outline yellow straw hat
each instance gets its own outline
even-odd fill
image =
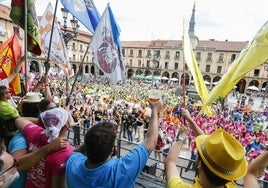
[[[210,135],[201,135],[196,138],[197,147],[199,154],[203,161],[210,170],[212,172],[216,175],[226,180],[236,180],[242,178],[245,174],[247,170],[247,163],[245,157],[245,151],[242,145],[232,136],[228,133],[222,129],[218,129]]]

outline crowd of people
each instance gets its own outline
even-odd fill
[[[110,85],[104,77],[88,76],[75,85],[71,94],[66,88],[64,77],[57,75],[44,75],[32,74],[28,84],[27,93],[21,97],[12,96],[7,86],[0,86],[0,130],[1,136],[0,171],[0,188],[2,183],[3,187],[134,187],[136,178],[144,167],[152,151],[157,161],[165,163],[167,187],[181,187],[187,185],[180,179],[176,164],[180,150],[183,144],[187,144],[195,165],[190,162],[185,171],[196,168],[197,176],[194,183],[200,187],[235,187],[235,181],[244,177],[245,187],[256,187],[259,176],[265,174],[256,174],[259,169],[266,166],[267,130],[264,123],[267,118],[266,113],[256,112],[238,104],[234,109],[216,102],[212,106],[217,115],[209,117],[202,113],[200,103],[188,99],[185,107],[182,98],[179,94],[177,84],[158,84],[156,88],[162,92],[162,99],[157,102],[148,101],[147,89],[152,89],[152,85],[129,80],[116,85]],[[129,145],[135,141],[139,145],[123,157],[116,158],[115,140],[117,136],[127,140]],[[68,129],[73,129],[74,134],[73,143],[68,142]],[[84,141],[80,137],[81,131],[84,136]]]

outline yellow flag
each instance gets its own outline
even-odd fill
[[[268,22],[266,22],[259,31],[254,38],[241,52],[239,56],[232,64],[228,70],[223,76],[219,82],[213,89],[204,103],[208,105],[212,104],[218,97],[220,97],[224,98],[234,87],[244,76],[247,73],[258,67],[268,60]]]
[[[194,84],[195,88],[201,99],[202,103],[207,99],[208,95],[208,91],[206,86],[201,72],[196,61],[195,57],[190,40],[187,30],[186,24],[184,20],[183,25],[183,47],[184,59],[192,75],[194,80]],[[206,114],[208,116],[212,116],[213,114],[213,110],[208,106],[206,106],[202,105],[202,109]]]

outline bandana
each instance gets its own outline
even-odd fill
[[[42,134],[45,134],[49,139],[47,140],[49,143],[56,139],[58,136],[62,127],[67,123],[68,117],[68,113],[65,109],[61,108],[56,108],[44,112],[40,114],[40,118],[45,128],[46,129],[42,131]]]

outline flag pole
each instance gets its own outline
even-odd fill
[[[28,47],[27,40],[27,19],[28,5],[27,7],[28,0],[25,0],[24,3],[24,29],[25,27],[24,32],[24,55],[25,71],[25,80],[26,94],[28,90],[28,73],[27,75],[28,70],[27,55],[27,45]]]
[[[51,31],[49,45],[47,56],[47,58],[45,64],[45,74],[46,76],[50,68],[50,62],[49,64],[50,56],[51,46],[53,34],[55,22],[57,8],[58,4],[58,0],[56,0],[55,8],[53,18]]]
[[[89,43],[82,59],[81,63],[79,64],[79,68],[77,73],[76,74],[74,81],[72,85],[71,90],[69,94],[66,98],[66,105],[67,107],[70,101],[70,97],[73,92],[76,81],[77,81],[78,75],[81,71],[82,70],[82,66],[84,63],[85,58],[89,50],[90,44],[91,43]]]
[[[183,53],[183,76],[182,80],[183,78],[182,82],[183,86],[182,84],[183,90],[183,107],[187,106],[186,105],[186,70],[185,72],[186,68],[185,66],[186,66],[184,55]],[[183,39],[184,41],[184,36]],[[182,48],[184,51],[183,47]]]
[[[183,108],[186,108],[186,66],[184,52],[185,48],[184,50],[184,39],[185,41],[184,37],[185,33],[183,33],[182,42],[183,58],[183,82],[182,81],[183,85]],[[186,125],[186,121],[184,117],[183,120],[183,125]],[[184,28],[184,23],[183,26]]]

